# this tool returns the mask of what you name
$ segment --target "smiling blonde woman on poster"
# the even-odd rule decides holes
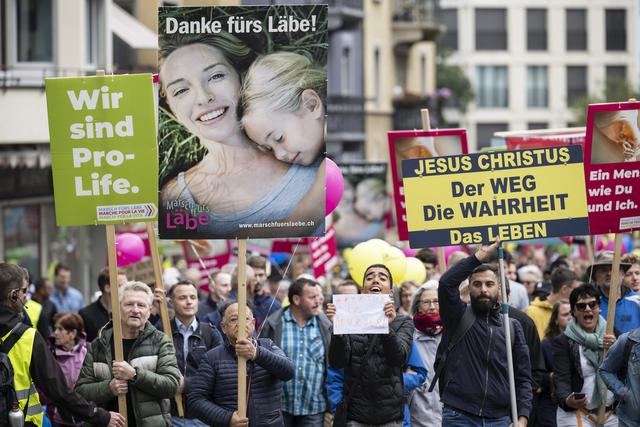
[[[209,217],[208,225],[198,227],[197,232],[208,233],[208,238],[233,237],[246,237],[247,229],[241,229],[238,224],[260,224],[276,220],[314,219],[314,226],[287,229],[273,235],[308,235],[322,230],[324,211],[318,208],[318,200],[324,200],[324,174],[318,174],[318,166],[292,165],[278,160],[269,154],[261,152],[242,130],[236,113],[241,85],[241,75],[254,58],[253,52],[239,39],[225,32],[213,35],[165,35],[160,37],[160,84],[167,104],[179,122],[198,138],[206,153],[198,163],[166,182],[161,189],[161,205],[175,200],[187,206],[202,207]]]

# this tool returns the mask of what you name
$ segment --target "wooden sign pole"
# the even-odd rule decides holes
[[[121,318],[119,296],[119,289],[117,281],[117,264],[115,228],[113,224],[106,225],[107,248],[109,271],[109,278],[111,302],[112,318],[114,345],[114,357],[115,361],[124,361]],[[118,394],[118,408],[119,412],[125,419],[125,427],[127,426],[127,409],[126,394]]]
[[[620,290],[620,281],[619,279],[621,255],[622,233],[615,233],[614,252],[611,279],[608,298],[607,325],[605,334],[612,335],[614,330],[615,322],[615,316],[616,306]],[[602,402],[599,408],[598,414],[597,425],[600,426],[604,424],[606,400],[606,389],[602,398]],[[607,350],[606,347],[603,351],[603,360],[605,356],[606,358]]]
[[[106,227],[107,249],[109,273],[109,279],[111,303],[112,321],[114,345],[114,357],[115,361],[124,361],[123,343],[121,319],[119,295],[119,288],[117,280],[117,261],[116,246],[115,225],[107,223]],[[125,427],[128,425],[127,416],[127,403],[125,394],[118,394],[118,410],[125,420]],[[102,77],[106,76],[104,70],[96,70],[96,77]]]
[[[152,259],[155,281],[155,287],[164,290],[164,288],[162,273],[162,268],[160,260],[155,230],[151,222],[147,222],[147,231],[150,247],[150,254]],[[160,304],[160,314],[164,332],[173,342],[172,329],[171,331],[170,321],[166,298],[163,298]],[[175,395],[175,399],[178,415],[180,417],[184,417],[184,406],[181,392]]]
[[[438,261],[438,270],[440,274],[444,274],[446,270],[446,266],[445,251],[444,247],[438,247],[437,251]],[[421,117],[422,121],[423,129],[427,131],[431,130],[430,124],[429,111],[428,109],[421,109]],[[426,278],[428,281],[429,277]]]
[[[247,243],[246,239],[239,239],[238,244],[238,264],[237,268],[238,284],[237,292],[238,312],[238,330],[237,339],[242,339],[247,337],[246,332],[247,287],[246,284],[246,263]],[[246,417],[247,405],[247,396],[246,392],[247,388],[247,359],[243,357],[238,357],[238,415],[241,417]]]

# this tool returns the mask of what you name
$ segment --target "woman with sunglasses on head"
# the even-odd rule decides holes
[[[613,410],[614,396],[606,387],[597,370],[603,359],[603,351],[611,346],[615,341],[615,336],[605,334],[606,322],[600,315],[597,290],[591,285],[581,285],[572,291],[569,299],[572,317],[563,333],[553,339],[553,353],[555,393],[559,407],[556,414],[557,427],[596,427],[598,419],[598,409],[602,402],[606,407],[604,427],[613,427],[618,425],[618,420]]]

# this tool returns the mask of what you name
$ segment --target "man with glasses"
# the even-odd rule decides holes
[[[616,303],[615,318],[615,325],[622,334],[640,326],[640,296],[626,288],[621,287],[622,279],[626,271],[631,265],[627,263],[621,263],[617,286],[619,290],[619,297]],[[611,281],[613,257],[613,251],[602,251],[595,255],[593,264],[589,266],[586,273],[589,281],[598,291],[600,313],[605,320],[608,320],[609,291],[612,285]]]
[[[606,407],[604,427],[618,426],[618,420],[613,410],[614,396],[607,388],[597,371],[603,360],[603,350],[610,347],[615,341],[615,336],[605,334],[606,322],[600,315],[600,309],[598,301],[598,291],[590,285],[581,285],[572,291],[569,298],[572,317],[564,332],[553,340],[554,379],[555,391],[559,406],[556,417],[558,427],[580,426],[593,427],[597,426],[597,415],[599,406],[604,403]]]
[[[61,414],[70,421],[73,416],[77,421],[82,420],[98,426],[124,426],[124,418],[116,412],[111,413],[99,408],[93,403],[87,402],[84,398],[67,387],[65,376],[42,336],[33,328],[24,326],[21,320],[23,306],[27,288],[27,279],[22,268],[12,264],[0,263],[0,345],[3,353],[7,353],[7,358],[13,370],[15,398],[24,414],[25,425],[41,426],[43,422],[43,410],[36,387],[40,390],[61,410]],[[0,417],[6,416],[6,413],[1,413]]]

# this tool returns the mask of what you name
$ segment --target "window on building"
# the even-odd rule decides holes
[[[528,107],[548,107],[548,75],[547,66],[527,66],[527,103]]]
[[[612,79],[625,79],[626,81],[627,75],[627,67],[624,65],[619,65],[613,66],[606,66],[606,78],[607,80]]]
[[[566,9],[566,50],[587,50],[586,16],[586,9]]]
[[[578,98],[587,95],[587,66],[567,66],[567,105],[569,106]]]
[[[454,51],[458,50],[458,9],[441,9],[441,21],[446,27],[446,31],[438,43],[438,48],[441,49]]]
[[[527,50],[547,50],[547,11],[544,9],[527,9]]]
[[[527,125],[528,130],[533,130],[548,129],[548,123],[546,122],[528,122]]]
[[[627,47],[626,38],[627,38],[626,23],[626,11],[623,9],[607,9],[605,12],[606,34],[606,51],[625,51]]]
[[[506,9],[475,9],[476,50],[507,50],[507,34]]]
[[[476,134],[477,150],[480,150],[482,148],[491,146],[491,141],[493,137],[496,132],[502,132],[508,130],[508,125],[505,123],[478,123],[476,129]]]
[[[506,66],[478,66],[476,70],[476,99],[478,107],[484,107],[495,108],[508,107],[508,70]]]
[[[3,218],[2,223],[4,232],[3,236],[4,260],[10,263],[15,263],[27,268],[34,275],[40,275],[40,209],[39,205],[27,205],[25,206],[5,207],[2,211]]]
[[[343,47],[342,51],[341,60],[341,94],[347,96],[352,95],[351,78],[351,71],[352,67],[351,62],[351,51],[350,47]]]
[[[87,53],[86,51],[87,64],[95,66],[99,66],[101,61],[101,47],[103,43],[104,23],[104,9],[103,11],[104,2],[99,0],[86,0],[86,14],[87,40]]]
[[[14,49],[15,51],[14,60],[18,62],[53,63],[53,9],[52,0],[15,0],[10,3],[12,13],[9,17],[8,27],[10,29],[8,40],[14,40]],[[14,18],[10,19],[13,14]]]

